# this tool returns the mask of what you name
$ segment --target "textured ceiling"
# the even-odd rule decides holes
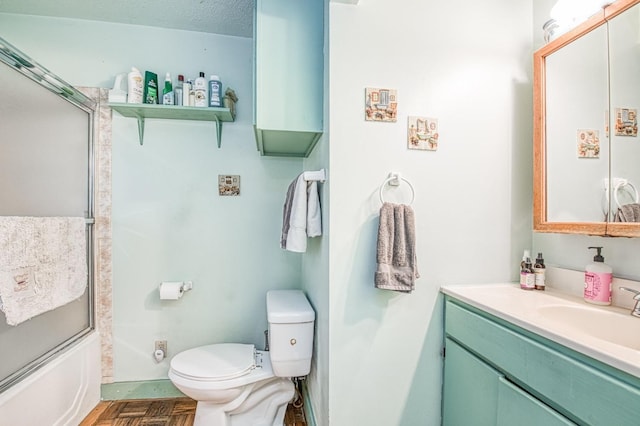
[[[245,37],[252,37],[252,22],[253,0],[55,0],[0,0],[0,12],[72,18],[169,28]]]

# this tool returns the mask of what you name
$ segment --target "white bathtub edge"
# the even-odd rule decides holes
[[[0,418],[12,424],[19,424],[25,426],[40,426],[44,425],[65,426],[77,426],[100,401],[100,385],[101,379],[100,362],[100,341],[98,332],[94,332],[66,350],[50,362],[0,395]]]

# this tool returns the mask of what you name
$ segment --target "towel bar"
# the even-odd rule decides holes
[[[305,181],[314,181],[325,182],[326,178],[326,176],[325,169],[321,169],[317,171],[305,171],[303,177]]]
[[[388,184],[394,186],[399,186],[402,180],[408,185],[411,190],[411,200],[409,203],[409,205],[413,204],[415,197],[415,191],[413,186],[410,181],[403,177],[398,173],[390,172],[388,178],[384,181],[380,187],[379,192],[379,196],[381,203],[384,203],[383,194],[384,187]]]

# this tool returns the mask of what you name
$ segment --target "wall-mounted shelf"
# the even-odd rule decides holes
[[[211,121],[215,123],[216,129],[217,145],[219,149],[221,145],[222,122],[233,122],[235,118],[229,108],[197,107],[174,106],[168,105],[140,104],[116,103],[110,103],[109,106],[123,116],[137,119],[140,145],[143,145],[144,133],[145,119],[175,119],[180,120]]]

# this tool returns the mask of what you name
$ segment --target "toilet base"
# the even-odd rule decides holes
[[[247,387],[241,396],[229,403],[224,405],[211,403],[206,401],[198,401],[196,411],[194,426],[282,426],[288,403],[292,400],[295,394],[295,388],[293,383],[290,379],[278,377],[259,382]]]

